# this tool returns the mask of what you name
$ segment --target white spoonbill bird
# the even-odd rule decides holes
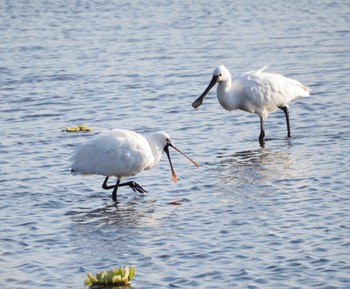
[[[114,130],[99,134],[96,138],[89,141],[78,148],[75,152],[71,159],[72,163],[71,166],[72,172],[87,175],[95,174],[106,176],[102,186],[103,189],[113,189],[112,197],[115,202],[117,199],[117,191],[119,187],[128,186],[132,188],[135,192],[146,193],[147,191],[143,189],[140,185],[132,181],[121,183],[123,177],[133,176],[141,172],[152,168],[157,165],[161,158],[163,150],[167,155],[170,166],[173,181],[177,183],[177,178],[173,168],[169,152],[169,147],[173,148],[192,162],[195,166],[200,167],[197,163],[182,152],[172,144],[170,137],[166,132],[158,132],[145,136],[132,131],[121,129],[112,129]],[[117,177],[117,181],[115,185],[107,185],[108,178],[113,176]]]
[[[214,69],[212,78],[208,86],[202,94],[191,104],[195,108],[199,107],[202,103],[204,98],[215,84],[218,83],[217,90],[217,97],[219,102],[223,108],[229,111],[237,109],[256,114],[260,117],[260,131],[259,142],[263,147],[265,134],[264,127],[264,120],[270,112],[280,109],[284,112],[286,118],[288,138],[291,137],[289,118],[288,103],[297,98],[303,96],[309,96],[310,89],[296,80],[277,74],[265,72],[266,66],[259,70],[244,73],[232,79],[229,71],[223,64]]]

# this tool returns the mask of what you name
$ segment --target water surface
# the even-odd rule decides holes
[[[350,6],[344,1],[300,1],[294,4],[283,1],[213,1],[179,2],[173,1],[135,1],[131,3],[116,1],[35,1],[3,1],[0,5],[1,24],[0,63],[0,118],[2,133],[0,144],[0,286],[6,288],[81,288],[87,271],[94,272],[122,265],[136,265],[136,275],[131,287],[138,288],[350,288],[349,186],[350,86],[348,81],[350,46]],[[124,187],[119,193],[120,204],[114,205],[108,191],[102,190],[103,176],[77,177],[70,174],[68,159],[77,145],[110,128],[125,128],[145,133],[155,130],[168,131],[177,146],[201,164],[198,170],[179,155],[172,153],[175,169],[180,180],[178,184],[172,183],[167,162],[164,158],[157,167],[134,178],[151,193],[143,197]],[[269,70],[295,78],[312,88],[312,95],[292,103],[290,114],[293,138],[287,139],[283,112],[275,112],[266,121],[267,142],[264,149],[258,143],[259,121],[257,116],[238,111],[228,113],[219,106],[213,89],[199,110],[193,110],[191,104],[207,86],[214,66],[224,63],[234,75],[269,64]],[[62,128],[82,123],[94,128],[94,133],[66,134]],[[180,198],[181,206],[169,205],[175,198]]]

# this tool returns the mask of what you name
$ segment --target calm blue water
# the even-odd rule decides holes
[[[293,4],[282,1],[131,1],[0,1],[0,127],[0,288],[82,288],[86,272],[94,272],[122,265],[135,265],[137,272],[131,288],[350,288],[350,178],[349,174],[350,124],[350,7],[346,1],[299,1]],[[177,146],[201,164],[199,170],[173,152],[173,162],[180,182],[173,185],[166,158],[161,161],[157,168],[139,175],[134,179],[152,193],[142,196],[125,187],[119,191],[119,204],[115,207],[108,192],[101,189],[103,176],[80,177],[71,175],[68,160],[76,146],[100,131],[112,128],[125,128],[144,133],[156,130],[168,131]],[[295,78],[312,88],[312,95],[291,104],[292,139],[287,139],[283,112],[275,112],[265,121],[268,142],[263,150],[258,143],[259,121],[257,116],[238,111],[228,113],[219,106],[213,90],[198,111],[190,106],[209,83],[214,66],[224,63],[234,75],[269,64],[269,70]],[[93,127],[95,133],[69,134],[61,131],[64,127],[81,123]],[[183,199],[181,207],[167,204],[177,198]]]

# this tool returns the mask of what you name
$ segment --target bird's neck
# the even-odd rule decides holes
[[[150,146],[151,151],[153,156],[153,161],[150,167],[150,168],[156,165],[160,160],[162,156],[163,149],[161,144],[157,143],[157,141],[151,135],[147,137],[146,138]]]
[[[231,110],[238,109],[239,107],[239,101],[232,86],[232,82],[231,78],[230,78],[226,80],[218,83],[217,90],[217,96],[218,100],[222,107],[229,111]]]

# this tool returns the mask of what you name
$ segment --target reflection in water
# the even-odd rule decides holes
[[[138,198],[136,197],[130,201],[126,203],[114,204],[108,204],[92,210],[93,206],[88,206],[89,210],[87,211],[83,208],[78,208],[73,211],[67,212],[67,215],[71,215],[74,223],[93,225],[99,226],[104,225],[108,225],[121,228],[124,227],[137,226],[141,223],[142,225],[157,226],[158,221],[153,218],[153,215],[155,203],[153,202],[143,202]]]
[[[292,167],[294,163],[294,155],[287,149],[289,148],[260,148],[256,150],[251,150],[234,153],[233,155],[225,156],[218,156],[221,160],[219,169],[221,174],[220,178],[223,183],[235,183],[236,185],[259,184],[265,184],[275,180],[283,179],[287,177],[291,177],[293,173]]]

